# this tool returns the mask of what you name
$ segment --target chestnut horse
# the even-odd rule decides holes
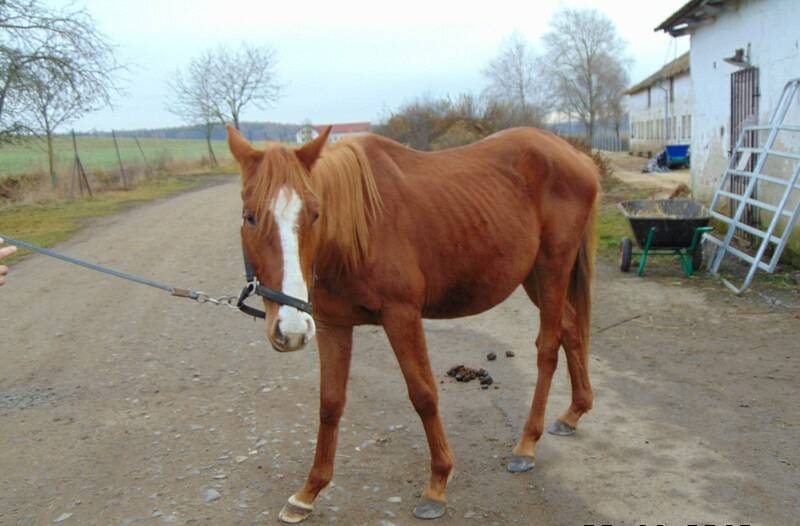
[[[258,279],[265,286],[306,301],[311,296],[314,317],[295,308],[265,300],[267,338],[278,352],[300,350],[317,333],[321,374],[319,422],[315,459],[305,484],[289,500],[278,517],[291,524],[308,518],[317,495],[332,479],[339,420],[344,410],[354,325],[382,324],[407,384],[408,395],[425,428],[431,456],[431,477],[414,512],[418,518],[437,518],[445,513],[445,489],[453,468],[453,458],[440,417],[436,384],[429,362],[422,319],[468,316],[485,311],[505,300],[520,284],[539,309],[540,329],[536,340],[538,375],[530,413],[508,463],[509,472],[522,472],[533,468],[535,445],[543,433],[545,408],[561,345],[565,349],[572,388],[572,403],[548,430],[555,435],[573,434],[579,418],[591,408],[593,398],[588,375],[588,341],[594,250],[594,218],[600,178],[592,160],[558,137],[541,130],[521,128],[502,131],[471,145],[432,153],[416,151],[377,135],[364,135],[326,147],[330,129],[297,150],[279,144],[256,150],[236,129],[228,128],[229,148],[241,167],[243,209],[242,242]]]

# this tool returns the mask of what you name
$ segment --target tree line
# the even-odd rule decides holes
[[[384,118],[375,131],[418,149],[439,149],[468,143],[505,128],[516,126],[544,127],[548,119],[576,119],[584,126],[587,143],[591,144],[600,122],[612,128],[619,137],[624,116],[623,99],[625,89],[629,83],[627,45],[619,36],[612,21],[597,10],[561,8],[551,19],[548,30],[542,37],[541,51],[520,33],[515,32],[505,39],[498,53],[481,71],[488,84],[479,95],[467,93],[452,97],[421,97],[404,104]]]

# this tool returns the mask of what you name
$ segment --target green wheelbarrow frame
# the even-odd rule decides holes
[[[693,262],[696,250],[701,250],[700,244],[703,233],[712,231],[713,227],[705,226],[707,227],[696,227],[694,230],[691,243],[689,247],[681,248],[656,249],[651,246],[654,238],[657,231],[657,227],[651,227],[648,232],[647,238],[643,249],[640,251],[633,250],[631,244],[630,257],[635,256],[640,256],[637,272],[637,276],[643,276],[648,257],[653,256],[678,256],[680,260],[682,269],[686,277],[692,277],[694,273],[694,269]],[[623,240],[623,247],[626,239],[630,244],[630,239],[626,237]]]

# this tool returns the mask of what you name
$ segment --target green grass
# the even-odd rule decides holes
[[[167,177],[151,179],[143,182],[131,191],[113,191],[103,192],[90,199],[12,206],[0,210],[0,234],[23,240],[46,247],[50,247],[67,239],[83,225],[88,218],[105,216],[120,212],[138,203],[164,197],[196,187],[202,182],[198,179],[179,179]],[[10,263],[28,252],[21,249],[17,254],[9,258]]]
[[[603,205],[600,210],[597,224],[598,246],[598,253],[603,256],[617,255],[621,238],[626,236],[631,237],[629,222],[616,205]]]
[[[206,143],[202,140],[152,139],[138,139],[150,166],[164,165],[176,161],[198,162],[208,155]],[[0,177],[7,175],[47,171],[47,156],[42,143],[37,140],[32,139],[18,144],[0,146]],[[103,137],[77,137],[79,153],[85,168],[91,172],[99,170],[118,170],[118,163],[112,139]],[[54,141],[57,170],[64,171],[72,167],[74,156],[71,138],[67,136],[57,136]],[[143,165],[143,160],[133,138],[117,137],[123,164]],[[211,141],[219,163],[229,162],[231,158],[225,141]]]

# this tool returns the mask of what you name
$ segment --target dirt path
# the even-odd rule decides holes
[[[543,437],[533,473],[513,476],[504,471],[504,460],[520,431],[534,385],[536,310],[520,292],[492,311],[473,318],[427,323],[432,360],[440,383],[443,416],[456,458],[456,473],[449,490],[450,508],[441,525],[728,524],[778,525],[796,523],[800,499],[800,406],[798,399],[800,322],[797,313],[662,279],[639,279],[601,265],[596,288],[592,367],[597,402],[574,438]],[[267,347],[262,324],[221,308],[198,305],[37,256],[15,266],[9,285],[0,291],[0,514],[0,524],[45,525],[62,518],[62,524],[88,525],[177,524],[273,524],[283,502],[299,486],[312,460],[315,431],[318,368],[314,349],[282,356]],[[335,485],[323,494],[310,524],[377,525],[417,524],[409,512],[427,477],[427,445],[385,338],[379,328],[358,329],[349,401],[341,431]],[[148,205],[100,223],[60,248],[72,254],[181,285],[202,287],[215,294],[236,291],[241,284],[238,185],[234,182]],[[444,375],[456,363],[489,367],[498,388],[482,391],[477,383],[457,384]],[[563,358],[546,419],[553,419],[568,404],[568,385]],[[484,361],[487,350],[499,351],[496,362]],[[209,488],[221,497],[206,504]]]

